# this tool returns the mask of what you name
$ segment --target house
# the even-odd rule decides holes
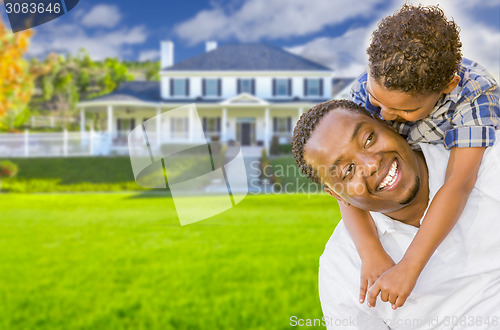
[[[333,70],[327,67],[293,54],[277,47],[257,43],[245,44],[229,44],[218,47],[216,42],[207,42],[205,53],[177,63],[174,62],[174,44],[170,41],[163,41],[161,45],[161,82],[133,81],[124,83],[112,93],[79,103],[82,134],[85,130],[85,117],[94,112],[105,124],[105,132],[99,133],[108,135],[108,148],[101,148],[101,153],[127,154],[127,135],[137,125],[164,112],[191,103],[195,103],[206,138],[229,143],[236,142],[243,147],[258,149],[269,148],[273,138],[282,143],[289,143],[294,125],[300,115],[315,104],[330,99]],[[169,133],[161,132],[164,139],[161,143],[192,142],[193,134],[188,134],[193,128],[192,116],[187,113],[183,117],[171,118],[167,128]]]

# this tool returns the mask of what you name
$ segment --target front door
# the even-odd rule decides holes
[[[241,123],[241,145],[243,146],[247,146],[251,145],[251,123],[245,122],[243,123]]]

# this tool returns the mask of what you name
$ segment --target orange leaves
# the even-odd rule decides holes
[[[33,82],[35,77],[30,70],[28,63],[23,57],[27,50],[29,45],[29,41],[33,33],[30,29],[20,32],[14,34],[7,29],[0,20],[0,118],[9,110],[18,110],[24,108],[30,99],[33,88]]]

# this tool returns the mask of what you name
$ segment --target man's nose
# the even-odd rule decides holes
[[[361,165],[363,166],[362,170],[363,176],[368,177],[372,175],[378,171],[379,169],[382,156],[380,154],[376,153],[370,153],[364,152],[359,156],[360,158],[360,162],[358,166]]]
[[[380,112],[384,120],[388,120],[389,121],[394,120],[398,117],[396,116],[398,115],[394,114],[386,108],[382,107]]]

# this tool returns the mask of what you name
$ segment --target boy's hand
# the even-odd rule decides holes
[[[367,291],[377,280],[380,276],[390,268],[394,266],[395,264],[391,257],[383,250],[382,251],[375,253],[370,254],[369,256],[362,261],[359,302],[364,303]]]
[[[419,275],[419,273],[402,261],[382,274],[368,290],[368,306],[374,307],[376,303],[376,298],[380,292],[382,302],[390,302],[394,310],[403,305],[411,293],[415,285]]]

